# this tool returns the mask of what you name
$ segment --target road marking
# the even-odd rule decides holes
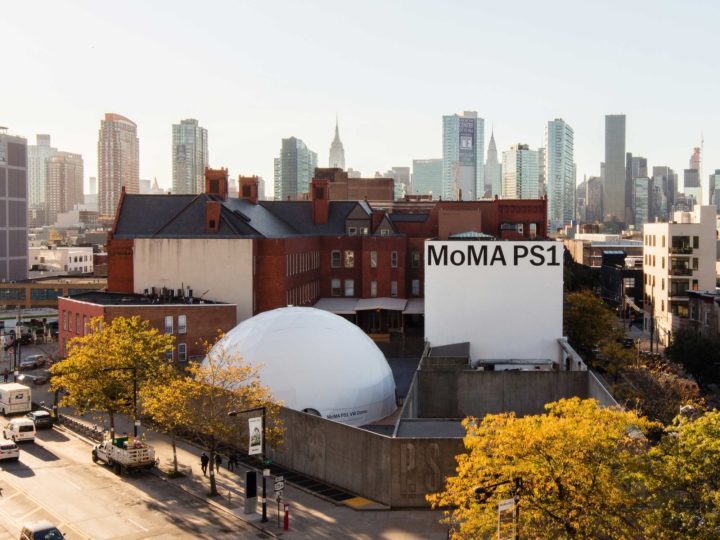
[[[125,518],[126,520],[140,529],[146,532],[150,530],[135,521],[129,518]]]
[[[41,510],[42,507],[38,506],[33,510],[32,510],[21,517],[20,520],[24,522],[29,516],[40,510]]]
[[[11,495],[7,497],[3,497],[2,501],[1,499],[0,501],[0,505],[6,502],[19,495],[21,494],[19,493],[21,492],[17,491]]]
[[[69,484],[76,488],[77,490],[82,491],[84,490],[79,486],[79,485],[72,481],[67,479],[65,479],[65,483],[68,484]]]

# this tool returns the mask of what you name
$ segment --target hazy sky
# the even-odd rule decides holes
[[[229,168],[231,175],[259,174],[272,186],[273,159],[279,152],[281,137],[297,136],[318,154],[320,165],[326,166],[337,113],[348,165],[368,175],[397,166],[411,166],[411,159],[441,157],[441,115],[475,109],[486,121],[486,142],[493,127],[500,152],[518,141],[540,147],[546,121],[561,116],[574,128],[578,176],[599,174],[599,162],[604,159],[604,114],[627,113],[627,150],[648,158],[650,166],[666,164],[681,172],[704,133],[705,145],[704,176],[720,165],[720,77],[717,23],[720,19],[720,2],[655,0],[485,1],[258,1],[196,2],[5,1],[0,8],[0,31],[4,51],[0,77],[0,124],[34,143],[36,133],[50,133],[55,147],[84,155],[86,177],[97,175],[97,131],[105,111],[123,114],[139,124],[141,178],[157,177],[161,186],[171,186],[171,124],[192,116],[209,130],[210,166]]]

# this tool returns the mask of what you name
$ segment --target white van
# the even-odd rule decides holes
[[[30,412],[32,407],[31,400],[31,391],[30,387],[17,383],[0,384],[0,414],[7,415],[19,413],[25,413]]]
[[[21,418],[14,418],[8,422],[3,429],[3,434],[4,438],[15,442],[24,441],[34,441],[36,434],[35,425],[33,421],[26,417]]]

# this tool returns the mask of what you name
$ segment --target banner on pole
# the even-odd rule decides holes
[[[515,507],[515,499],[505,499],[498,502],[498,540],[515,540],[516,536]]]
[[[249,449],[248,454],[252,455],[263,454],[262,438],[263,426],[262,417],[249,418]]]

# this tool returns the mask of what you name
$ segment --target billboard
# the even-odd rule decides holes
[[[433,347],[469,341],[471,359],[498,360],[511,359],[560,361],[560,351],[556,340],[562,336],[563,289],[563,244],[555,241],[445,241],[427,240],[425,246],[425,337]]]

